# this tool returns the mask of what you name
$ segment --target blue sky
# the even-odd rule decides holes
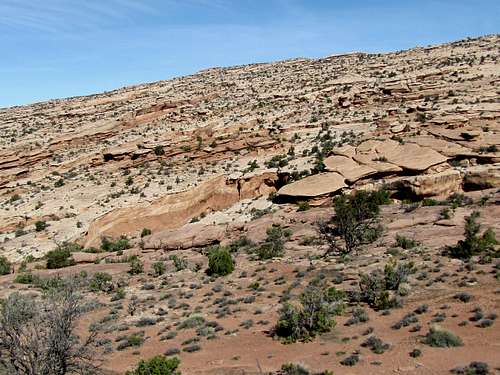
[[[208,67],[271,61],[295,57],[317,57],[352,51],[383,52],[450,41],[467,37],[500,32],[500,0],[341,0],[177,0],[0,0],[0,107],[30,103],[48,99],[96,93],[132,84],[155,81],[193,73]]]

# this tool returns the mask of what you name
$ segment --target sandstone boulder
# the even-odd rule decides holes
[[[460,172],[455,170],[448,170],[443,172],[432,174],[407,177],[403,177],[396,180],[391,184],[391,187],[407,190],[412,194],[419,197],[446,197],[455,192],[460,191],[462,180]]]
[[[409,142],[415,143],[423,147],[427,147],[432,149],[442,154],[450,157],[463,156],[473,156],[477,155],[477,153],[466,147],[459,145],[459,144],[430,136],[418,136],[410,138]]]
[[[326,158],[324,162],[327,171],[332,172],[337,172],[343,176],[348,182],[352,184],[360,179],[376,173],[378,171],[366,165],[360,164],[348,157],[337,155]]]
[[[339,155],[349,157],[354,157],[356,153],[356,148],[353,146],[349,145],[345,145],[345,146],[335,148],[332,152],[333,155]]]
[[[306,198],[322,196],[334,193],[347,186],[344,181],[344,177],[340,174],[336,172],[329,172],[310,176],[300,180],[284,186],[278,191],[278,195],[293,197],[302,197]]]
[[[144,249],[157,249],[172,250],[196,248],[200,248],[219,243],[225,238],[226,231],[224,226],[219,226],[199,224],[189,224],[177,229],[164,230],[153,234],[147,238],[144,244]]]
[[[468,168],[466,171],[464,178],[464,185],[467,187],[481,189],[485,189],[489,188],[500,187],[500,164],[496,164],[492,165],[480,165]]]
[[[380,173],[397,173],[403,171],[402,168],[394,164],[384,161],[386,159],[380,158],[375,152],[370,154],[358,154],[353,157],[358,163],[366,165]]]
[[[360,153],[371,153],[376,152],[379,158],[383,159],[404,169],[418,172],[423,171],[434,165],[447,161],[447,157],[428,147],[422,147],[416,144],[408,143],[401,144],[398,142],[391,140],[379,141],[371,140],[365,142],[358,146],[357,151]]]
[[[86,263],[94,263],[104,257],[104,254],[91,253],[79,252],[74,252],[73,254],[72,252],[72,257],[77,264]]]
[[[406,127],[406,125],[405,124],[395,123],[397,124],[393,124],[390,129],[392,133],[400,133],[404,131]]]

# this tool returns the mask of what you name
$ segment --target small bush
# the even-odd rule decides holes
[[[107,237],[103,237],[101,240],[101,250],[108,252],[113,252],[122,251],[130,248],[131,246],[127,237],[123,236],[116,241],[113,241],[113,240]]]
[[[24,273],[17,274],[14,280],[15,283],[26,284],[31,284],[33,283],[35,278],[33,274],[29,272],[22,272]]]
[[[254,245],[253,242],[246,237],[240,237],[240,238],[234,241],[229,244],[229,249],[231,253],[237,252],[238,250],[242,248],[246,248],[250,247]]]
[[[380,310],[389,309],[398,306],[399,303],[397,299],[388,292],[391,291],[397,291],[402,284],[406,282],[409,275],[416,271],[412,262],[404,263],[389,262],[385,267],[383,272],[380,270],[375,270],[368,274],[361,274],[359,282],[359,295],[353,294],[353,299],[357,302],[363,302],[367,303],[373,308]]]
[[[444,220],[448,220],[451,219],[451,213],[450,209],[446,207],[447,208],[443,208],[440,212],[440,219]]]
[[[483,362],[479,362],[473,361],[475,362],[471,362],[468,366],[462,367],[458,367],[451,370],[450,372],[454,374],[467,375],[486,375],[490,374],[490,372],[488,364]]]
[[[158,156],[164,155],[164,149],[162,145],[156,145],[153,150],[155,155]]]
[[[284,364],[282,365],[280,374],[283,375],[310,375],[310,373],[307,369],[302,366],[298,364],[294,364],[290,363],[291,364]]]
[[[279,372],[277,373],[273,373],[273,375],[328,375],[333,375],[333,373],[329,371],[323,371],[319,373],[313,373],[311,372],[301,365],[297,364],[290,363],[286,364],[283,364]]]
[[[476,326],[477,327],[481,328],[485,328],[489,327],[493,325],[493,320],[489,319],[483,319],[477,323]]]
[[[462,302],[466,303],[471,301],[473,297],[471,294],[464,292],[460,292],[455,295],[454,298],[459,300]]]
[[[178,328],[181,329],[189,329],[198,327],[204,324],[205,323],[205,319],[201,316],[197,315],[192,315],[194,316],[189,317],[180,323]]]
[[[186,352],[191,353],[196,352],[201,350],[201,346],[198,344],[194,344],[187,346],[183,348],[183,351]]]
[[[379,338],[375,336],[371,336],[361,344],[362,347],[366,347],[376,354],[380,354],[384,353],[388,348],[389,350],[389,344],[385,343]]]
[[[11,273],[11,264],[5,256],[0,256],[0,275],[6,275]]]
[[[180,353],[180,350],[177,348],[170,348],[165,351],[165,355],[168,356],[170,356],[175,355]]]
[[[180,371],[177,371],[180,361],[178,358],[168,358],[162,355],[158,355],[146,361],[142,359],[137,366],[135,370],[125,373],[128,375],[181,375]]]
[[[310,204],[306,201],[302,202],[299,202],[297,211],[301,212],[302,211],[306,211],[310,209]]]
[[[188,267],[188,263],[187,260],[176,255],[172,255],[168,258],[173,261],[176,271],[178,272],[187,268]]]
[[[498,256],[498,250],[495,254],[495,246],[499,244],[495,237],[493,230],[489,229],[484,232],[482,236],[479,235],[480,229],[480,224],[476,222],[480,215],[479,211],[474,211],[470,216],[465,217],[465,234],[464,232],[465,239],[460,241],[454,246],[450,246],[446,249],[449,255],[454,258],[467,259],[475,255],[493,255]]]
[[[473,203],[473,200],[469,197],[465,196],[464,194],[458,193],[454,193],[447,199],[447,203],[454,209],[458,207],[461,207],[469,205]]]
[[[112,276],[108,273],[104,272],[96,272],[93,276],[90,282],[90,286],[89,286],[92,291],[111,291],[113,288],[112,280]]]
[[[386,189],[381,190],[372,192],[360,191],[353,195],[340,195],[334,199],[335,214],[329,222],[320,222],[318,229],[323,240],[327,243],[329,248],[327,253],[334,253],[345,254],[349,253],[363,243],[370,243],[377,239],[381,234],[383,229],[378,222],[378,218],[380,211],[380,205],[391,203]],[[343,247],[338,241],[338,237],[342,238],[343,242]]]
[[[396,237],[396,246],[400,247],[403,249],[410,249],[416,247],[418,244],[418,242],[413,239],[410,239],[402,235],[397,234]]]
[[[217,246],[209,250],[208,255],[209,262],[207,271],[206,271],[208,275],[219,276],[224,276],[229,274],[233,272],[234,268],[234,263],[231,255],[228,249],[224,247]]]
[[[155,325],[157,322],[154,318],[148,317],[141,317],[135,324],[136,327],[140,327],[151,326]]]
[[[74,259],[71,257],[71,253],[68,248],[63,246],[59,246],[59,247],[53,250],[49,251],[46,255],[46,265],[47,269],[56,269],[74,265],[75,263]]]
[[[352,366],[356,365],[359,361],[359,354],[353,354],[349,356],[340,361],[340,365],[341,364],[345,366]]]
[[[416,270],[413,262],[402,263],[390,262],[385,265],[384,270],[385,287],[389,290],[398,290],[401,284],[406,282],[410,274],[413,274]]]
[[[422,355],[422,351],[420,349],[416,348],[414,349],[409,353],[410,357],[415,358],[417,358],[421,356]]]
[[[166,267],[164,263],[164,262],[159,261],[152,264],[153,267],[154,275],[158,277],[159,276],[163,275],[166,271]]]
[[[270,259],[275,257],[279,257],[283,256],[284,252],[284,244],[287,239],[291,236],[291,231],[283,229],[280,225],[274,225],[266,230],[267,237],[264,244],[260,245],[256,250],[256,254],[259,260],[263,260]]]
[[[299,341],[306,341],[312,339],[316,334],[330,331],[334,327],[336,323],[333,317],[340,314],[344,308],[344,293],[339,291],[334,288],[327,288],[322,282],[314,281],[308,285],[300,297],[300,306],[296,306],[289,303],[285,303],[280,311],[280,316],[276,325],[275,330],[276,335],[284,340],[285,343]]]
[[[35,224],[35,231],[38,232],[42,231],[48,226],[46,222],[44,221],[36,221]]]
[[[141,236],[141,238],[145,237],[149,235],[151,235],[152,231],[151,230],[147,228],[143,228],[143,229],[140,236]]]
[[[457,336],[450,332],[440,328],[436,326],[432,326],[422,342],[432,347],[456,347],[463,346],[463,343],[460,337]]]
[[[422,206],[436,206],[440,204],[440,202],[434,199],[430,198],[426,198],[422,200]]]
[[[121,351],[130,347],[139,347],[144,343],[144,339],[143,334],[131,334],[133,335],[126,336],[121,338],[120,342],[117,347],[117,350]]]
[[[364,323],[368,321],[369,319],[368,315],[364,309],[362,308],[357,308],[353,310],[352,317],[347,320],[345,324],[346,326],[350,326],[355,324]]]
[[[142,273],[144,270],[144,264],[136,255],[129,260],[129,268],[128,273],[132,275],[134,275]]]
[[[406,327],[412,324],[417,323],[418,323],[418,319],[414,311],[410,313],[406,314],[403,318],[391,326],[392,329],[398,330],[402,328],[402,327]]]

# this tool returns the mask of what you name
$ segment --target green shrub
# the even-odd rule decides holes
[[[340,195],[334,199],[335,214],[329,222],[319,222],[319,232],[322,238],[329,246],[327,253],[336,253],[345,254],[349,253],[363,243],[370,243],[377,239],[382,233],[383,229],[378,222],[378,218],[380,211],[380,205],[386,204],[390,203],[388,192],[384,189],[372,192],[360,191],[352,195]],[[337,237],[341,237],[343,241],[343,246],[337,241]]]
[[[397,234],[396,237],[396,246],[400,247],[403,249],[410,249],[416,247],[418,244],[418,242],[413,239],[408,238],[402,235]]]
[[[266,230],[267,237],[264,243],[259,246],[255,251],[258,259],[263,260],[270,259],[275,257],[279,257],[283,256],[284,252],[284,244],[287,239],[291,236],[291,231],[284,229],[279,225],[273,225]]]
[[[205,323],[205,319],[202,316],[198,315],[192,315],[184,320],[180,323],[178,328],[181,329],[190,329],[201,326]]]
[[[465,217],[465,229],[464,233],[465,239],[460,241],[454,246],[448,246],[446,250],[449,255],[454,258],[467,259],[475,255],[486,255],[497,256],[499,255],[498,250],[495,250],[495,246],[500,243],[496,240],[495,233],[490,229],[485,231],[482,236],[479,235],[480,229],[480,224],[476,222],[480,215],[479,211],[475,211],[470,216]]]
[[[141,236],[141,238],[145,237],[146,236],[151,235],[152,231],[151,230],[147,228],[143,228],[143,229],[140,236]]]
[[[359,282],[359,295],[354,294],[353,299],[357,302],[363,302],[368,303],[373,309],[382,310],[392,308],[398,306],[398,300],[389,293],[389,291],[397,291],[402,283],[406,282],[409,275],[415,272],[415,268],[412,262],[399,264],[391,262],[385,265],[383,272],[378,269],[373,271],[369,274],[361,274]]]
[[[279,373],[281,375],[333,375],[333,373],[329,371],[323,371],[319,373],[313,373],[308,370],[301,365],[297,364],[289,363],[287,364],[283,364]]]
[[[435,206],[440,204],[440,202],[434,199],[430,198],[424,198],[422,202],[422,206]]]
[[[177,272],[185,269],[188,267],[188,263],[187,260],[176,255],[172,255],[168,258],[174,262],[174,266]]]
[[[32,284],[34,281],[34,276],[32,273],[28,272],[25,272],[17,274],[14,280],[15,283],[26,284]]]
[[[451,219],[452,213],[450,209],[446,207],[447,208],[443,208],[440,212],[440,216],[439,218],[443,220],[447,220]]]
[[[289,164],[288,163],[287,156],[285,155],[274,155],[269,161],[265,162],[266,167],[269,168],[280,168],[284,167]]]
[[[352,317],[347,320],[345,324],[346,326],[350,326],[355,324],[364,323],[368,321],[369,317],[365,310],[362,308],[355,308],[352,313]]]
[[[208,256],[209,262],[207,271],[206,271],[208,275],[219,276],[224,276],[230,274],[234,269],[234,263],[231,255],[227,247],[214,246],[216,247],[209,249]]]
[[[164,149],[162,145],[159,145],[155,146],[153,150],[155,155],[158,156],[164,155]]]
[[[139,333],[135,334],[130,334],[132,335],[122,337],[117,347],[117,350],[122,350],[126,349],[130,347],[140,347],[144,342],[144,333]]]
[[[183,351],[186,352],[191,353],[196,352],[201,350],[201,346],[198,344],[194,344],[183,347]]]
[[[248,248],[254,245],[252,241],[246,237],[243,236],[229,244],[229,249],[231,253],[237,252],[239,249],[244,248]]]
[[[112,302],[124,299],[126,295],[125,290],[122,288],[118,288],[115,292],[115,293],[111,298],[111,300]]]
[[[370,336],[369,338],[364,341],[361,345],[363,347],[369,348],[372,352],[376,354],[380,354],[384,353],[388,348],[389,350],[389,344],[385,343],[379,338],[375,336]]]
[[[384,273],[385,289],[390,290],[398,290],[401,284],[407,281],[408,277],[416,271],[415,267],[413,262],[402,263],[390,262],[385,265],[384,269]]]
[[[71,253],[69,248],[65,246],[58,246],[58,248],[48,252],[46,255],[46,265],[47,269],[56,269],[74,265],[75,263],[74,259],[71,257]]]
[[[89,288],[93,291],[111,291],[113,288],[112,280],[112,276],[108,273],[104,272],[96,272],[93,276],[90,282]]]
[[[11,273],[11,264],[5,256],[0,256],[0,275],[6,275]]]
[[[44,221],[36,221],[35,224],[35,228],[36,232],[39,232],[43,230],[48,226],[46,222]]]
[[[449,371],[454,374],[467,375],[486,375],[493,374],[490,370],[489,366],[486,362],[481,362],[473,361],[468,365],[464,367],[458,367],[451,370]]]
[[[298,210],[296,211],[306,211],[310,209],[311,208],[309,203],[306,201],[302,201],[304,202],[299,202],[298,206]]]
[[[469,205],[473,203],[473,200],[469,197],[465,196],[464,194],[458,193],[454,193],[447,199],[446,203],[447,203],[454,209],[458,207],[461,207]]]
[[[290,363],[288,364],[283,364],[281,368],[281,374],[286,375],[310,375],[310,373],[307,369],[302,366],[298,364],[294,364]]]
[[[166,271],[166,267],[164,263],[164,262],[159,261],[154,263],[153,264],[154,275],[156,276],[160,276],[163,275]]]
[[[27,233],[22,226],[18,226],[17,228],[16,226],[15,234],[15,238],[20,237],[27,234]]]
[[[463,346],[463,342],[462,342],[461,338],[448,331],[436,326],[432,326],[427,334],[424,338],[423,343],[428,345],[432,347],[454,347]]]
[[[142,273],[144,269],[144,265],[142,261],[136,256],[132,257],[131,257],[129,261],[129,268],[128,273],[132,275],[134,275]]]
[[[416,348],[414,349],[409,353],[410,357],[415,358],[417,358],[421,356],[422,355],[422,351],[420,349]]]
[[[340,365],[341,364],[345,366],[354,366],[358,363],[360,359],[359,354],[355,353],[347,357],[340,361]]]
[[[318,281],[312,281],[306,288],[300,297],[300,306],[293,305],[289,303],[285,303],[281,309],[279,318],[275,328],[275,332],[278,337],[282,338],[285,343],[300,341],[306,341],[312,339],[316,334],[330,331],[334,327],[336,323],[333,317],[342,313],[344,306],[344,294],[334,288],[327,288],[325,284]]]
[[[17,272],[26,272],[27,270],[27,263],[26,261],[22,261],[19,266],[17,270]]]
[[[178,358],[168,358],[162,355],[158,355],[146,361],[145,360],[141,360],[134,371],[128,372],[127,371],[127,375],[181,375],[180,371],[177,371],[180,361]]]
[[[121,236],[117,241],[113,242],[113,240],[107,237],[103,237],[101,240],[101,250],[108,252],[113,252],[122,251],[126,249],[129,249],[131,246],[127,237],[125,236]]]

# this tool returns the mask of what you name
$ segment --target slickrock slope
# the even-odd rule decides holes
[[[493,371],[499,368],[500,333],[498,329],[500,264],[491,257],[473,257],[469,260],[452,259],[441,251],[463,239],[465,217],[480,211],[479,223],[489,236],[500,232],[500,35],[493,35],[446,44],[385,54],[354,53],[313,60],[305,59],[204,70],[195,75],[121,89],[87,97],[77,97],[0,110],[0,254],[8,258],[16,272],[0,276],[0,294],[2,298],[16,290],[38,294],[46,278],[80,274],[90,305],[78,328],[84,337],[90,326],[98,330],[104,369],[116,375],[132,368],[140,359],[163,353],[180,355],[184,374],[258,374],[278,370],[285,362],[300,362],[315,371],[330,369],[336,373],[369,374],[440,374],[473,361],[487,361]],[[333,217],[332,196],[360,190],[373,190],[382,186],[389,191],[392,203],[382,207],[380,237],[345,257],[325,255],[326,246],[318,234],[318,221]],[[285,345],[271,337],[283,303],[298,297],[311,280],[325,280],[350,296],[334,330],[306,343]],[[416,270],[396,293],[406,298],[403,307],[383,311],[350,298],[362,275],[390,264],[414,260]],[[208,245],[229,245],[237,268],[229,275],[217,278],[206,276]],[[461,336],[465,346],[445,349],[422,345],[428,327],[437,322]],[[45,254],[67,241],[71,242],[74,265],[56,270],[46,269]],[[284,254],[272,259],[256,260],[258,249],[265,249],[279,228]],[[373,332],[389,344],[376,351],[362,344]],[[86,288],[97,272],[106,272],[111,279],[96,287]],[[111,249],[125,235],[128,247]],[[351,368],[342,360],[358,356]],[[408,355],[418,348],[424,356]],[[350,322],[359,313],[365,320]],[[132,271],[133,262],[145,268]]]
[[[345,181],[326,189],[314,189],[317,195],[337,191],[345,185],[359,187],[372,181],[401,184],[417,195],[441,195],[462,189],[498,185],[500,130],[498,35],[388,54],[356,53],[313,60],[301,59],[265,64],[209,69],[192,76],[125,88],[103,94],[59,100],[0,110],[0,193],[3,200],[0,213],[2,252],[16,259],[31,253],[39,257],[57,242],[84,237],[89,229],[91,238],[100,222],[112,220],[118,209],[145,211],[167,203],[165,196],[189,190],[219,176],[231,176],[236,180],[250,171],[255,175],[269,172],[266,163],[275,155],[287,155],[287,166],[271,163],[272,171],[281,173],[274,187],[289,196],[291,191],[299,197],[311,196],[310,188],[301,191],[307,180],[283,187],[287,174],[314,171],[318,149],[325,161],[326,172],[340,173]],[[202,204],[191,209],[192,217],[235,204],[234,198],[228,198],[226,203],[214,207]],[[183,225],[188,218],[164,217],[165,228]],[[43,233],[34,232],[33,223],[42,219],[50,225]],[[138,224],[129,224],[124,234],[134,235],[143,228]],[[15,228],[23,228],[27,234],[15,238]],[[258,189],[246,198],[271,191]],[[98,235],[105,235],[107,226],[102,226]]]

